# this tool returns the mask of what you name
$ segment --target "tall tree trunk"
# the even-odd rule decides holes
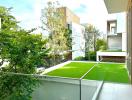
[[[96,33],[94,33],[94,52],[96,52]]]

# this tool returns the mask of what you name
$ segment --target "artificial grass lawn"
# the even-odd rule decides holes
[[[85,79],[98,80],[102,80],[112,82],[127,83],[129,83],[130,82],[127,71],[125,67],[125,64],[113,63],[101,63],[99,64],[95,67],[84,77]]]
[[[48,73],[47,74],[47,75],[54,76],[71,77],[69,78],[79,78],[85,74],[93,65],[94,65],[96,64],[91,62],[89,63],[84,63],[76,62],[72,62],[68,64],[63,66],[63,67],[60,68],[55,70]]]
[[[131,82],[130,81],[128,76],[127,71],[125,67],[125,64],[113,63],[100,63],[96,65],[84,78],[84,79],[95,80],[102,80],[112,82],[127,83]],[[47,75],[54,76],[68,77],[73,78],[79,78],[85,74],[92,66],[96,64],[97,63],[90,62],[86,63],[80,62],[72,62],[60,68],[55,70],[48,73],[47,74]]]

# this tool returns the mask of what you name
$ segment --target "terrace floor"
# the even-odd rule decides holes
[[[104,83],[104,84],[101,91],[97,100],[132,100],[132,85],[124,84],[110,83]]]

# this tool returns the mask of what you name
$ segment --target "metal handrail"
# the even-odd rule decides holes
[[[3,72],[1,71],[0,73],[11,75],[15,75],[28,76],[40,77],[49,78],[58,78],[65,79],[76,80],[80,80],[77,78],[71,78],[67,77],[53,76],[46,75],[34,74],[26,74],[22,73],[8,72]]]

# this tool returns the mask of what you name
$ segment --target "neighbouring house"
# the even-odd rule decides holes
[[[127,36],[126,31],[126,13],[119,13],[115,15],[117,16],[116,17],[115,19],[107,20],[107,49],[104,53],[104,51],[98,51],[97,54],[97,61],[98,61],[102,58],[103,61],[108,61],[112,62],[110,61],[119,62],[125,62],[126,56],[126,40],[127,42],[126,38],[127,40],[126,34]]]
[[[65,26],[67,26],[73,22],[73,23],[80,24],[80,18],[69,9],[70,8],[65,7],[62,7],[58,8],[61,12],[63,16],[63,22]]]
[[[79,24],[73,23],[71,23],[72,37],[72,59],[74,60],[76,58],[81,56],[82,58],[82,56],[85,57],[85,38],[84,40],[85,27]]]
[[[72,33],[71,32],[72,44],[71,42],[72,46],[71,50],[66,51],[70,53],[70,55],[68,59],[72,60],[76,58],[76,57],[83,56],[85,55],[85,51],[84,50],[85,46],[85,42],[84,42],[85,40],[83,36],[84,34],[85,29],[84,26],[80,25],[80,18],[69,9],[70,8],[64,7],[59,7],[61,8],[57,8],[59,11],[60,9],[60,11],[63,16],[63,23],[66,28],[70,29]],[[78,42],[81,41],[83,42]],[[83,47],[83,51],[82,49]]]
[[[109,14],[115,13],[126,12],[126,23],[127,29],[126,27],[127,31],[127,33],[126,31],[127,35],[127,54],[126,58],[127,62],[127,66],[131,80],[132,80],[132,0],[104,0],[105,4]]]
[[[108,50],[113,50],[126,51],[126,14],[124,13],[120,13],[116,14],[117,18],[113,20],[108,20],[107,23],[107,42]]]
[[[72,57],[71,59],[73,60],[78,57],[83,56],[84,58],[85,54],[85,48],[84,50],[85,46],[85,42],[84,35],[85,30],[84,25],[83,27],[80,23],[80,18],[69,9],[70,8],[65,7],[61,7],[58,9],[62,11],[60,12],[62,12],[64,17],[63,16],[63,21],[64,25],[70,29],[72,33],[71,35],[72,39],[72,48],[71,53],[72,51],[71,55],[72,54],[71,58]]]

